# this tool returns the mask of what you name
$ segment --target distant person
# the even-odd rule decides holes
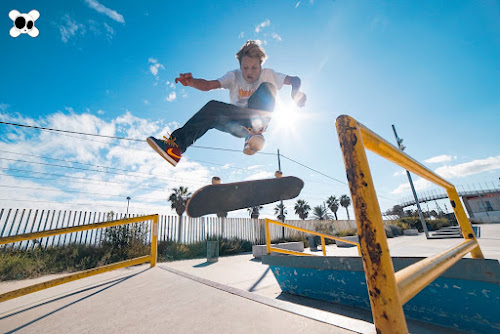
[[[182,73],[174,82],[203,91],[223,88],[229,90],[231,104],[212,100],[204,106],[182,127],[174,131],[168,138],[158,139],[150,136],[147,140],[148,144],[174,167],[179,162],[185,150],[209,130],[214,128],[220,131],[229,133],[239,138],[245,138],[243,153],[251,155],[263,148],[265,141],[262,134],[266,129],[271,119],[275,104],[276,91],[281,89],[283,85],[291,85],[291,96],[297,106],[304,107],[306,100],[306,95],[300,91],[301,81],[299,77],[286,75],[262,66],[267,57],[259,41],[248,40],[241,48],[236,55],[241,68],[228,72],[217,80],[194,79],[191,73]]]

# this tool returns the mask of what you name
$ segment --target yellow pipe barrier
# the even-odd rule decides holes
[[[427,258],[400,270],[395,274],[402,306],[420,292],[424,288],[462,258],[473,249],[477,247],[477,241],[473,240],[467,240],[459,245],[443,253]]]
[[[360,128],[355,120],[348,116],[340,116],[337,120],[337,131],[344,158],[351,195],[356,216],[357,230],[359,235],[362,258],[374,323],[378,333],[408,333],[406,322],[400,300],[391,257],[389,251],[381,214],[367,159]]]
[[[484,258],[464,209],[454,186],[359,123],[350,116],[342,115],[337,118],[336,125],[341,148],[343,153],[349,185],[356,217],[362,257],[374,322],[377,332],[404,333],[408,332],[402,306],[426,286],[469,252],[473,258]],[[465,240],[462,244],[435,256],[420,261],[395,273],[389,251],[381,214],[366,155],[365,148],[398,165],[432,182],[445,188],[453,208]]]
[[[364,146],[367,149],[392,162],[409,171],[414,173],[431,182],[445,188],[452,206],[463,235],[465,239],[472,239],[477,240],[472,227],[466,216],[465,212],[454,185],[445,180],[394,146],[358,122],[352,119],[356,123],[360,130]],[[484,258],[479,245],[471,252],[472,258]]]
[[[361,132],[364,145],[367,149],[407,170],[416,174],[426,179],[431,182],[439,185],[445,188],[453,187],[454,186],[415,160],[395,146],[391,144],[381,137],[374,133],[363,125],[351,118],[358,126]]]
[[[36,284],[23,288],[7,292],[7,293],[0,294],[0,302],[19,297],[28,294],[32,293],[55,286],[59,285],[83,278],[91,276],[113,270],[125,267],[141,264],[147,262],[151,260],[151,255],[141,257],[95,268],[91,269],[48,281]]]
[[[345,240],[341,238],[328,235],[294,226],[290,225],[280,222],[267,219],[265,221],[266,241],[267,251],[268,256],[271,252],[271,251],[281,253],[293,255],[306,256],[313,255],[311,254],[303,253],[291,251],[279,248],[271,247],[269,224],[273,224],[296,230],[309,234],[320,236],[322,245],[323,255],[326,256],[326,249],[325,238],[336,240],[351,244],[356,245],[358,249],[358,254],[361,255],[360,250],[359,244],[353,241]]]
[[[153,268],[156,264],[157,260],[158,230],[158,214],[124,219],[106,222],[57,229],[0,238],[0,245],[16,242],[41,238],[82,231],[128,224],[152,220],[151,254],[146,256],[141,257],[99,267],[79,272],[66,276],[12,291],[0,295],[0,302],[45,289],[58,285],[79,279],[105,272],[121,268],[149,262]]]

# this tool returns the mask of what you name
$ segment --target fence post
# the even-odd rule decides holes
[[[156,214],[153,219],[151,246],[151,262],[150,260],[151,267],[155,267],[156,266],[157,258],[158,238],[158,214]]]

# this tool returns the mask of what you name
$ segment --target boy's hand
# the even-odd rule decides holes
[[[292,98],[295,103],[298,107],[304,107],[305,103],[307,99],[306,94],[303,93],[297,90],[298,91],[293,91],[292,89]]]
[[[191,85],[193,81],[193,77],[191,73],[180,73],[180,77],[179,77],[175,79],[175,83],[181,82],[180,83],[184,86],[191,86]]]

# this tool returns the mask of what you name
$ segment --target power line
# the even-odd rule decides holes
[[[143,142],[146,140],[132,138],[113,136],[79,132],[67,130],[63,130],[50,128],[27,125],[0,121],[0,124],[9,125],[27,128],[64,133],[68,133],[112,139],[133,141],[136,142]],[[295,163],[316,173],[340,183],[347,186],[348,184],[299,162],[282,154],[282,156],[290,161]],[[206,149],[241,153],[241,150],[204,146],[192,145],[192,147]],[[106,168],[124,171],[131,173],[145,174],[143,173],[137,172],[111,167],[99,166],[75,162],[71,162],[101,168]],[[259,154],[275,156],[275,153],[264,152],[256,152]],[[70,161],[59,159],[45,157],[48,159],[58,160],[68,162]],[[388,200],[394,201],[394,200],[381,195],[377,195]],[[202,162],[217,165],[216,163],[201,161]],[[86,170],[89,171],[101,172],[102,171],[90,170]],[[231,167],[243,170],[246,169],[235,167]],[[78,169],[77,167],[72,167],[70,168]],[[57,166],[60,167],[64,167],[69,168],[65,166]],[[114,174],[123,175],[123,174],[114,173]],[[21,153],[13,153],[17,155]],[[182,181],[176,179],[171,180]],[[105,173],[111,173],[110,171]]]
[[[44,127],[34,126],[15,123],[6,122],[0,121],[0,124],[8,125],[27,128],[34,129],[64,133],[68,133],[75,134],[90,136],[106,138],[111,139],[124,140],[138,142],[145,142],[145,140],[143,139],[130,138],[124,137],[112,136],[97,134],[79,132],[75,131],[65,130],[56,129]],[[193,145],[190,147],[205,149],[224,151],[241,153],[241,150],[222,148],[206,146]],[[274,153],[264,152],[257,152],[257,154],[270,155],[274,155]]]
[[[0,159],[5,160],[19,162],[29,163],[49,166],[80,170],[91,172],[105,173],[125,176],[152,180],[175,181],[180,181],[189,183],[204,184],[200,182],[195,180],[186,179],[164,178],[155,178],[143,176],[135,175],[130,175],[116,172],[82,168],[78,167],[60,165],[40,162],[29,161],[17,159],[13,159],[5,158],[0,157]],[[148,174],[136,172],[128,171],[131,173],[136,173],[148,175]],[[104,168],[108,168],[104,166],[96,166],[97,167]]]

